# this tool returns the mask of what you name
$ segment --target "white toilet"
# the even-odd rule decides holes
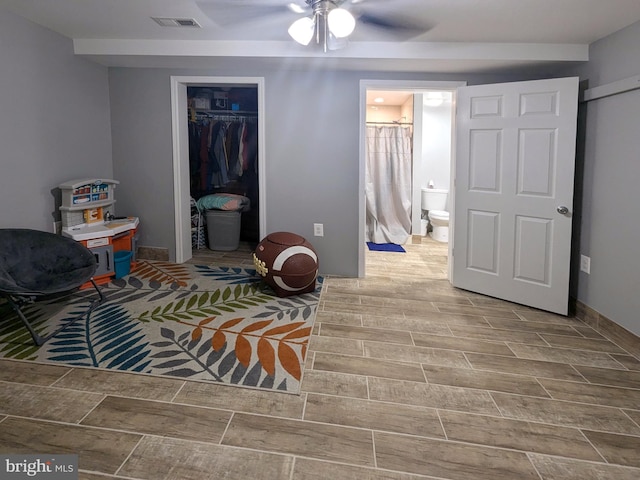
[[[432,230],[431,235],[434,240],[445,243],[448,242],[449,230],[449,212],[446,211],[448,190],[431,188],[422,188],[421,197],[421,208],[428,211],[428,219],[432,226]]]

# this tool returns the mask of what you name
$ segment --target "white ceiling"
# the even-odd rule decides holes
[[[278,60],[293,68],[315,65],[337,68],[385,71],[485,71],[561,62],[579,62],[588,60],[588,44],[640,20],[640,0],[353,0],[351,8],[393,19],[401,17],[428,28],[426,32],[402,42],[359,23],[346,49],[325,53],[311,46],[302,47],[290,40],[286,32],[288,25],[298,16],[285,10],[279,15],[262,15],[226,26],[214,23],[213,18],[222,24],[239,12],[261,13],[251,5],[284,6],[291,0],[0,0],[0,6],[74,40],[75,52],[109,66],[176,67],[203,67],[242,64],[250,57],[256,66],[268,66]],[[193,18],[203,27],[161,27],[150,17]]]

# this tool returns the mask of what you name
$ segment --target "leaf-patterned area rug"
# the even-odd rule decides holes
[[[0,357],[51,363],[161,375],[299,394],[306,350],[316,314],[323,278],[318,278],[316,290],[312,293],[279,298],[252,269],[205,266],[141,260],[129,275],[100,287],[107,299],[93,311],[88,322],[83,319],[72,324],[42,346],[36,347],[26,329],[7,303],[0,305]],[[95,289],[86,289],[63,298],[39,301],[24,307],[23,311],[38,333],[45,335],[84,310],[96,295]]]

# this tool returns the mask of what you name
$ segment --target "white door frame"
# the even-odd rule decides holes
[[[431,90],[451,91],[453,96],[452,108],[455,108],[456,88],[468,85],[466,81],[426,81],[404,80],[370,80],[362,79],[360,83],[360,116],[359,175],[358,196],[359,200],[358,239],[358,276],[361,278],[365,276],[365,236],[366,218],[365,195],[366,155],[365,151],[366,135],[366,94],[368,90],[411,91],[415,93],[425,92]],[[420,191],[414,184],[412,195],[412,205],[420,205]],[[452,156],[451,163],[452,173],[455,167],[454,162],[455,154],[455,128],[452,124]],[[450,198],[454,197],[453,174],[450,189]],[[412,175],[415,179],[417,171],[416,162],[414,162],[414,168]],[[449,242],[449,255],[451,254],[452,242]],[[455,109],[451,116],[455,120]]]
[[[187,86],[238,85],[256,86],[258,95],[258,161],[259,211],[259,235],[262,239],[266,231],[266,220],[265,215],[266,209],[265,150],[265,122],[264,77],[224,77],[202,76],[171,76],[172,139],[173,147],[173,166],[175,218],[175,263],[183,263],[192,257],[190,217],[189,149],[188,130],[188,118],[186,114],[187,98]]]

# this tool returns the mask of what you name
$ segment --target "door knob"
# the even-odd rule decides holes
[[[557,212],[563,215],[564,215],[568,214],[569,210],[566,206],[558,206],[557,208]]]

